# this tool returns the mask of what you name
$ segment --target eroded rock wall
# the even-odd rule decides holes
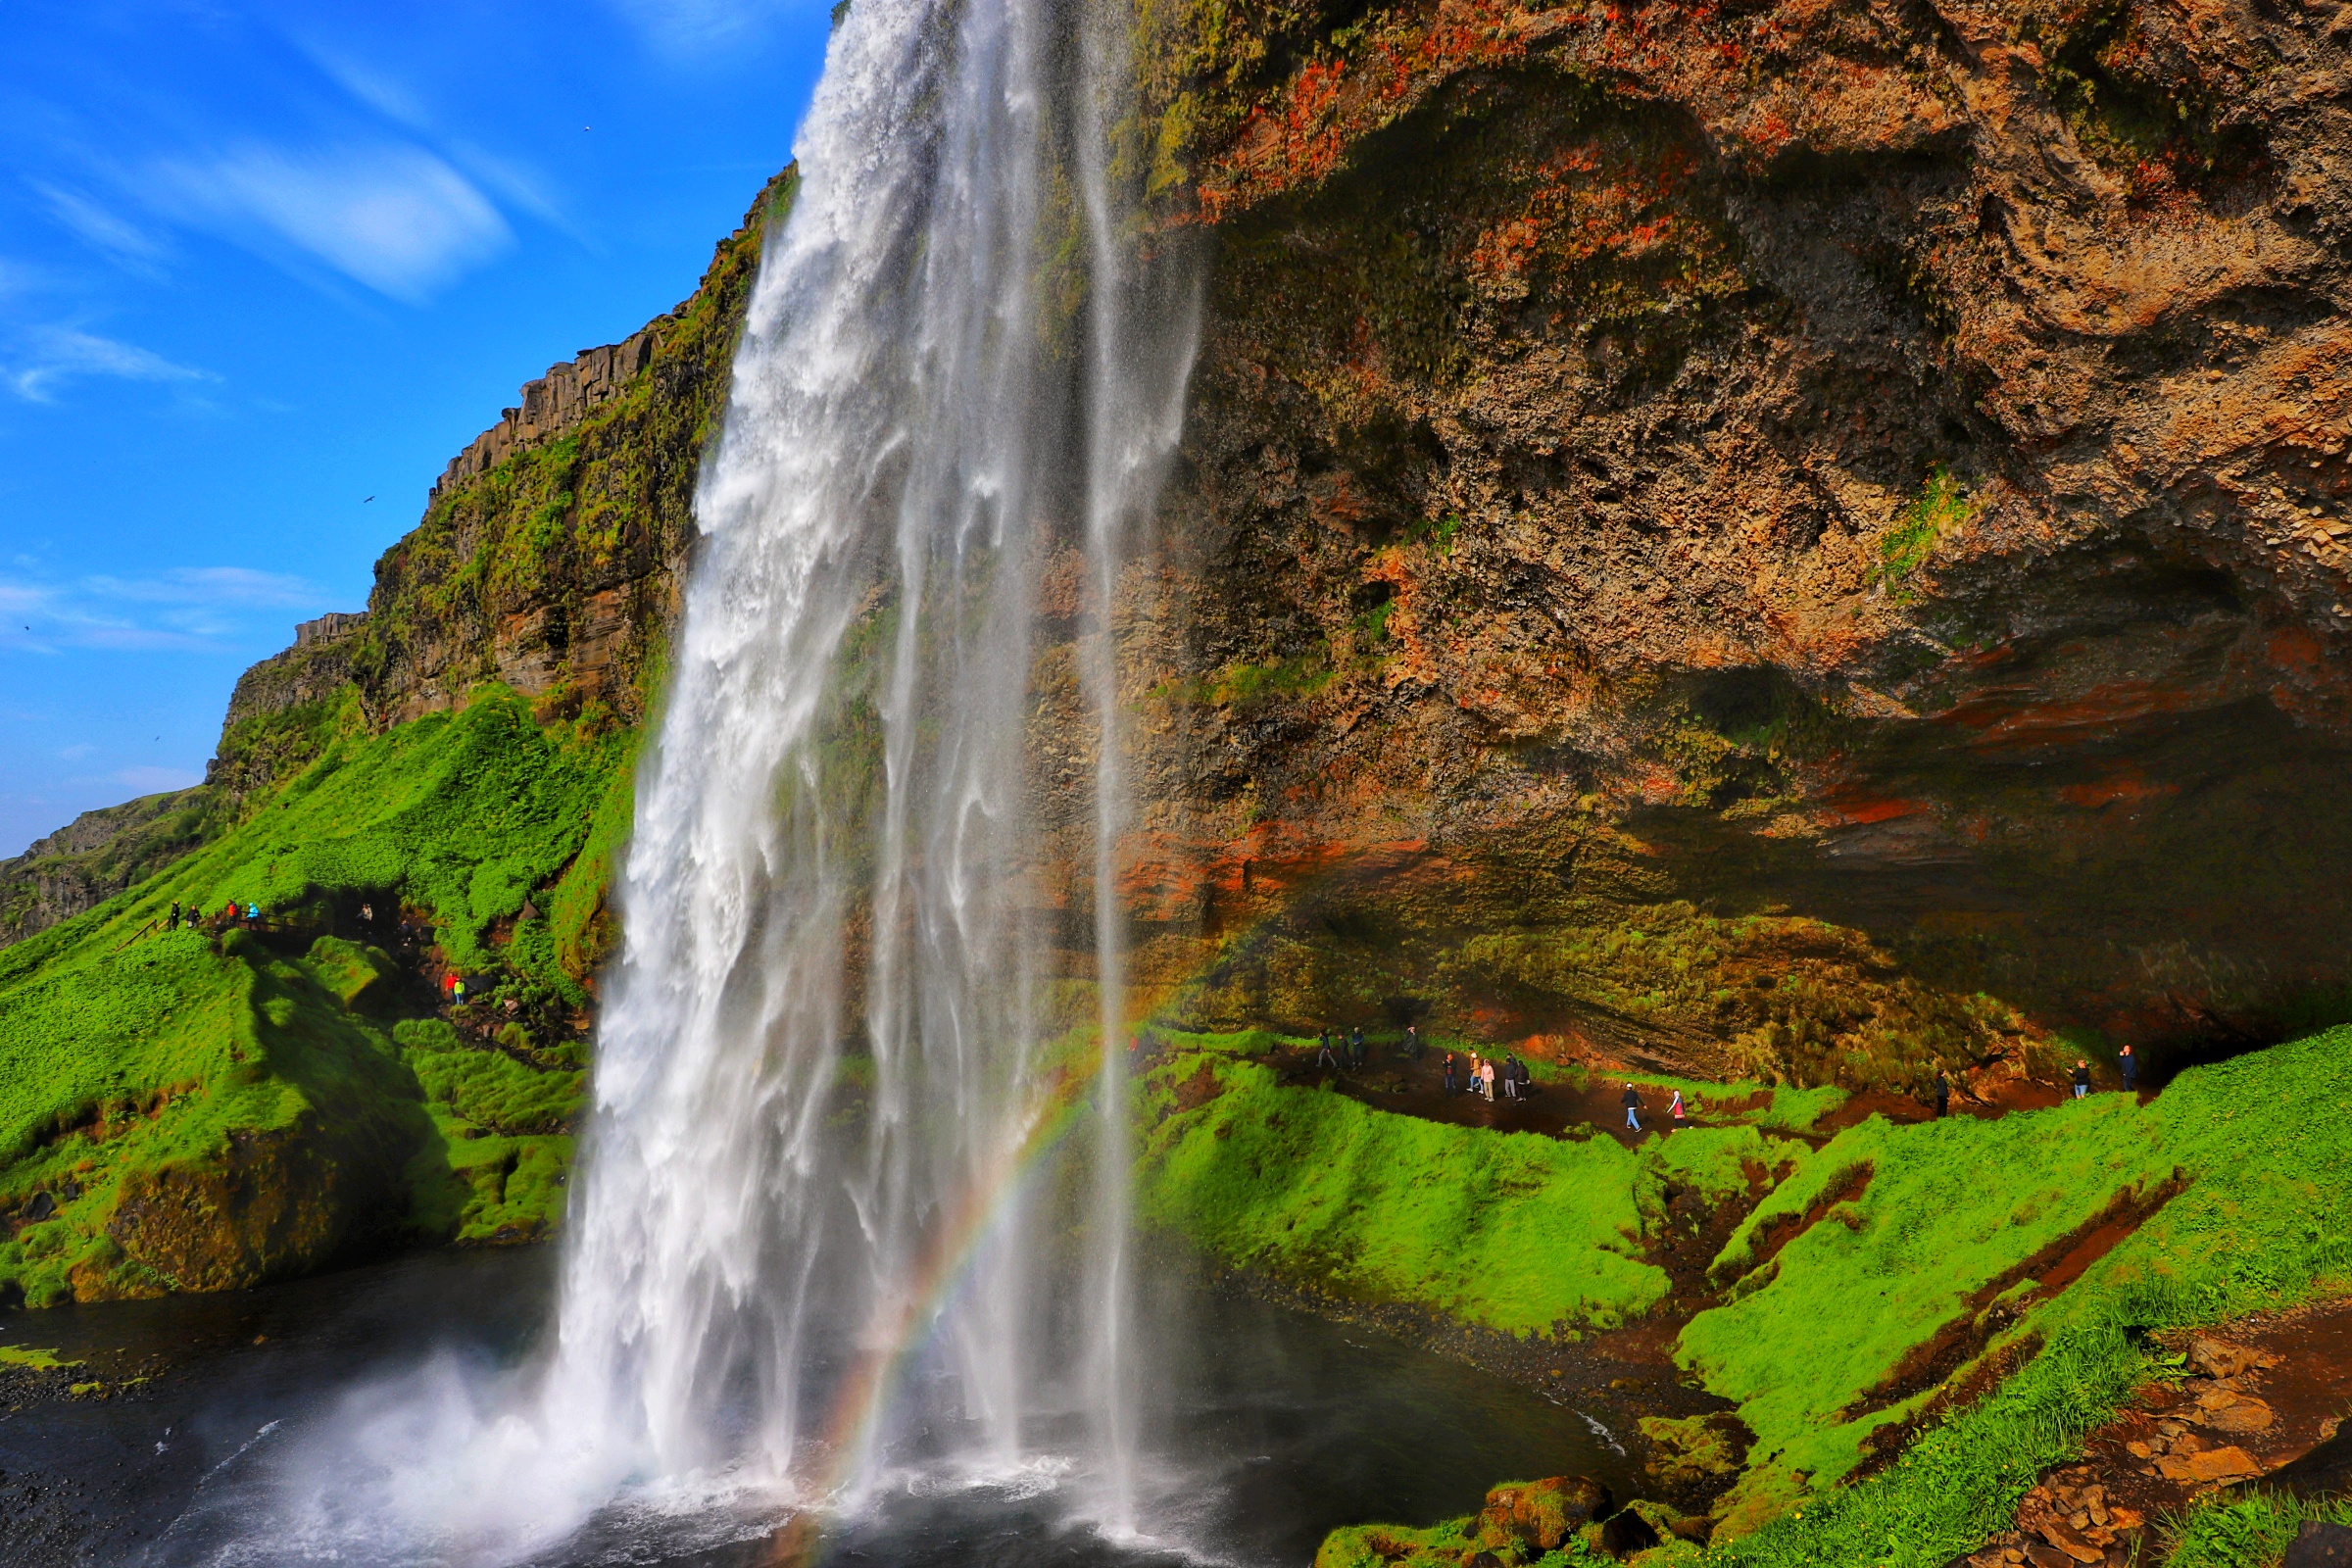
[[[1138,886],[1156,976],[1199,1020],[1417,1010],[1709,1068],[1850,1076],[1890,1050],[1912,1083],[1936,1059],[2055,1054],[2054,1030],[2181,1052],[2275,1035],[2341,1008],[2352,970],[2346,899],[2347,524],[2346,47],[2332,10],[2146,3],[2082,8],[1443,4],[1153,8],[1146,54],[1160,155],[1178,226],[1206,226],[1215,258],[1182,485],[1126,611],[1152,821]]]

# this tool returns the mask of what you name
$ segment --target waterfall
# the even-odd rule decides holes
[[[333,1430],[270,1462],[270,1528],[246,1531],[226,1495],[179,1522],[191,1540],[229,1520],[216,1563],[629,1561],[858,1508],[888,1485],[1044,1484],[1109,1539],[1137,1531],[1142,1387],[1129,1256],[1126,1015],[1117,843],[1126,820],[1115,625],[1139,593],[1127,564],[1177,439],[1199,299],[1183,257],[1146,245],[1130,26],[1118,0],[857,0],[839,26],[796,150],[801,176],[789,215],[768,233],[723,424],[697,492],[702,532],[616,897],[624,935],[604,1011],[551,1345],[508,1373],[448,1359],[345,1396]]]
[[[762,1473],[855,1503],[894,1464],[1010,1469],[1050,1451],[1083,1467],[1107,1530],[1133,1528],[1138,1398],[1128,1259],[1125,1011],[1116,853],[1125,810],[1113,621],[1127,554],[1174,443],[1192,349],[1194,295],[1180,268],[1141,254],[1128,29],[1114,7],[1031,0],[857,0],[837,33],[798,148],[802,181],[757,283],[724,426],[700,486],[701,542],[618,899],[625,939],[600,1031],[595,1097],[538,1423],[612,1478]],[[1041,617],[1061,617],[1077,646],[1071,669],[1032,634]]]

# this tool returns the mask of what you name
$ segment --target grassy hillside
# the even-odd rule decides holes
[[[231,831],[127,893],[0,954],[0,1287],[30,1301],[231,1286],[317,1266],[346,1251],[399,1239],[534,1235],[554,1222],[585,1071],[577,1018],[608,927],[602,895],[626,810],[633,737],[594,711],[545,724],[512,691],[486,686],[466,709],[369,735],[352,706],[313,716],[324,750]],[[172,903],[212,911],[232,901],[265,908],[263,928],[165,932],[158,921]],[[450,968],[472,977],[469,1005],[448,1009],[428,978]]]
[[[2005,1525],[2022,1494],[2156,1369],[2147,1336],[2352,1290],[2352,1104],[2340,1069],[2352,1031],[2340,1029],[2185,1073],[2148,1105],[2115,1095],[1985,1122],[1969,1118],[1896,1127],[1875,1117],[1815,1148],[1775,1145],[1782,1179],[1714,1261],[1723,1295],[1683,1328],[1674,1359],[1737,1408],[1755,1439],[1734,1490],[1719,1507],[1714,1559],[1770,1568],[1809,1563],[1942,1564]],[[1594,1269],[1592,1254],[1619,1249],[1569,1233],[1481,1255],[1486,1298],[1569,1298],[1563,1280],[1638,1279],[1621,1255]],[[1319,1137],[1296,1146],[1299,1160],[1260,1166],[1269,1208],[1250,1214],[1249,1236],[1274,1236],[1289,1225],[1269,1207],[1288,1192],[1302,1229],[1317,1225],[1326,1165],[1355,1138],[1396,1157],[1420,1136],[1367,1129],[1347,1142]],[[1429,1532],[1385,1527],[1334,1536],[1325,1566],[1404,1560],[1462,1539],[1451,1523]],[[2041,1290],[2056,1250],[2120,1203],[2154,1211],[2072,1284]],[[1251,1084],[1223,1120],[1323,1127],[1338,1097]],[[1217,1183],[1163,1155],[1147,1190],[1156,1213],[1220,1212]],[[1441,1164],[1391,1157],[1383,1192],[1461,1179]],[[1638,1210],[1646,1177],[1631,1155],[1579,1168],[1596,1183],[1625,1179]],[[1213,1102],[1161,1123],[1154,1149],[1184,1145],[1210,1118]],[[1350,1222],[1374,1236],[1407,1216],[1371,1192]],[[1939,1414],[1930,1402],[1983,1370],[1990,1394]],[[1814,1217],[1760,1267],[1749,1267],[1780,1220]],[[1901,1456],[1846,1487],[1883,1430]],[[1597,1322],[1640,1298],[1631,1283],[1613,1301],[1584,1290],[1586,1314]],[[1439,1268],[1414,1298],[1463,1310]],[[1626,1193],[1603,1184],[1594,1200],[1620,1206]],[[1267,1158],[1263,1142],[1233,1158]],[[1925,1418],[1915,1441],[1901,1423]]]
[[[1142,1218],[1180,1231],[1233,1262],[1365,1301],[1420,1301],[1476,1324],[1515,1334],[1614,1325],[1653,1308],[1669,1291],[1669,1275],[1644,1257],[1645,1241],[1662,1222],[1669,1184],[1718,1199],[1744,1190],[1746,1167],[1777,1163],[1802,1148],[1746,1126],[1695,1129],[1634,1152],[1604,1136],[1572,1141],[1453,1126],[1376,1110],[1339,1093],[1279,1087],[1271,1067],[1211,1048],[1182,1052],[1150,1077],[1146,1114],[1154,1121],[1144,1147],[1138,1191]],[[1199,1046],[1218,1037],[1175,1037]]]

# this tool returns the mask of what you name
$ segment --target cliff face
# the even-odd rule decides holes
[[[1163,551],[1134,581],[1126,635],[1148,722],[1152,830],[1136,886],[1157,976],[1200,1021],[1436,1006],[1575,1052],[1914,1082],[1930,1057],[2025,1059],[2062,1028],[2180,1052],[2269,1036],[2341,1007],[2352,972],[2351,839],[2338,808],[2347,763],[2347,230],[2345,33],[2317,13],[2154,3],[2064,8],[1445,4],[1155,8],[1146,48],[1164,173],[1214,244],[1208,331]]]
[[[524,387],[521,402],[454,460],[436,486],[420,525],[379,560],[366,619],[350,633],[349,663],[372,719],[396,722],[457,704],[475,683],[495,679],[566,710],[601,702],[625,723],[641,716],[694,530],[691,502],[701,454],[724,406],[734,346],[759,260],[759,236],[769,215],[789,201],[794,177],[789,170],[766,186],[742,227],[720,244],[699,289],[685,303],[617,345],[592,349]]]
[[[212,793],[201,787],[164,793],[82,813],[62,829],[30,844],[21,855],[0,862],[0,948],[9,945],[100,904],[186,853],[213,829]]]

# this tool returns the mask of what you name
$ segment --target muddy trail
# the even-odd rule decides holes
[[[1727,1126],[1753,1122],[1769,1103],[1767,1095],[1685,1091],[1683,1119],[1670,1114],[1671,1092],[1634,1072],[1621,1077],[1594,1070],[1581,1086],[1563,1078],[1522,1085],[1522,1098],[1507,1097],[1498,1084],[1493,1102],[1467,1088],[1467,1056],[1457,1052],[1457,1088],[1449,1094],[1444,1082],[1444,1052],[1430,1047],[1415,1060],[1387,1046],[1374,1048],[1364,1068],[1335,1068],[1319,1061],[1318,1048],[1313,1044],[1279,1048],[1262,1058],[1286,1085],[1318,1087],[1327,1082],[1368,1106],[1447,1124],[1556,1137],[1601,1132],[1630,1147],[1682,1127]],[[1878,1090],[1849,1092],[1842,1102],[1802,1129],[1773,1126],[1774,1135],[1798,1139],[1816,1148],[1875,1113],[1899,1124],[1935,1120],[1934,1103]],[[1949,1113],[1988,1119],[2061,1104],[2066,1089],[2028,1077],[1971,1086],[1957,1086]],[[1628,1124],[1623,1096],[1631,1082],[1642,1099],[1638,1130]]]

